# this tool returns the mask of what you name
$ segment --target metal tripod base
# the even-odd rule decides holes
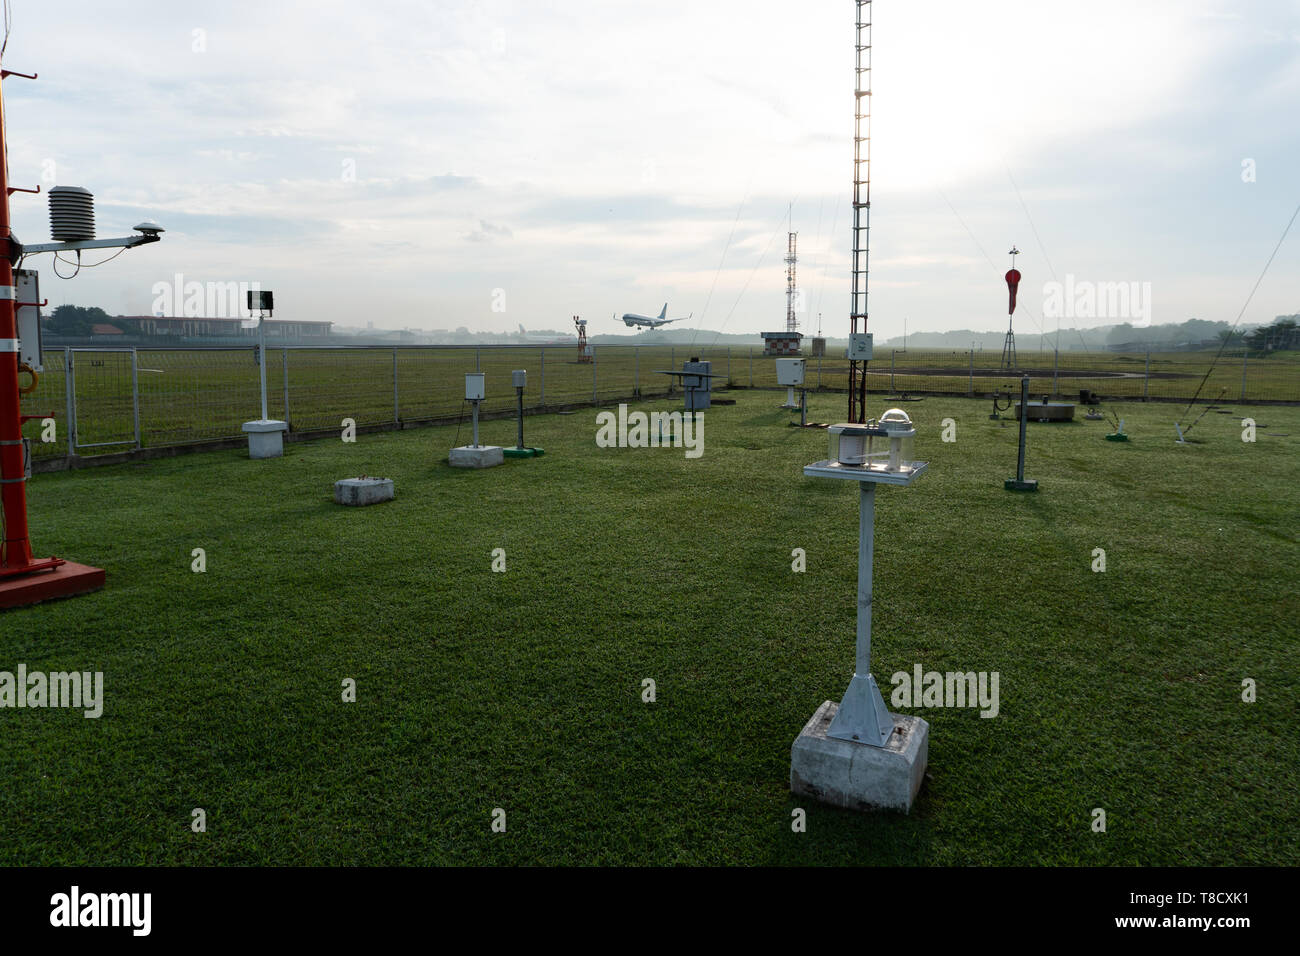
[[[872,675],[855,674],[826,733],[828,737],[883,747],[888,741],[894,729],[894,720],[887,710],[881,693]]]

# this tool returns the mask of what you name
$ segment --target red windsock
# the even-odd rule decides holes
[[[1006,273],[1005,277],[1009,291],[1009,315],[1013,314],[1016,306],[1016,300],[1018,284],[1021,278],[1021,273],[1017,270],[1013,268]]]

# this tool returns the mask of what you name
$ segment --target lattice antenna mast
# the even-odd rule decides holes
[[[850,333],[867,332],[870,195],[871,39],[872,0],[857,0],[855,79],[856,77],[853,196],[853,225],[850,326]],[[866,421],[866,361],[850,361],[848,422],[859,423]]]
[[[787,265],[787,307],[786,332],[793,332],[797,331],[798,322],[796,316],[796,270],[797,256],[796,252],[797,240],[797,232],[788,232],[788,252],[785,261]]]

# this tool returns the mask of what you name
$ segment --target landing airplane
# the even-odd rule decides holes
[[[657,317],[650,317],[632,313],[625,314],[621,317],[626,326],[653,329],[671,322],[683,321],[692,317],[693,313],[684,318],[666,319],[667,302]]]

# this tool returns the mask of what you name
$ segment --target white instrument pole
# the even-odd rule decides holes
[[[265,311],[259,311],[259,352],[261,406],[261,419],[264,421],[268,420],[266,356],[265,333],[264,329]]]

